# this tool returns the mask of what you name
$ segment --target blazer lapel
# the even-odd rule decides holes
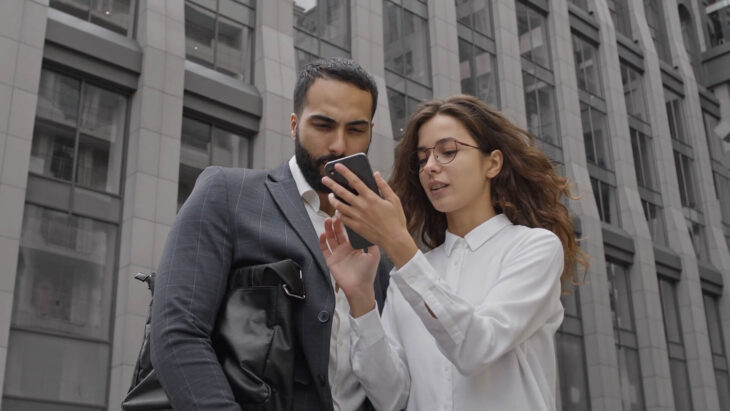
[[[281,212],[292,226],[298,235],[314,257],[322,272],[326,277],[328,285],[330,281],[328,269],[320,248],[317,234],[305,209],[287,162],[270,171],[269,176],[265,184],[274,200]]]

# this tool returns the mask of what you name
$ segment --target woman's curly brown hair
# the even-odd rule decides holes
[[[564,285],[578,283],[576,263],[587,268],[587,256],[578,246],[570,213],[562,201],[563,197],[572,198],[567,178],[559,176],[552,162],[535,144],[534,138],[526,131],[514,125],[501,114],[475,97],[464,95],[457,95],[445,100],[434,100],[421,104],[410,117],[404,136],[397,149],[394,170],[390,184],[400,199],[408,220],[407,225],[409,232],[431,248],[435,248],[444,242],[447,225],[446,216],[433,207],[420,183],[418,173],[413,172],[413,154],[417,149],[419,131],[423,124],[437,115],[448,115],[460,121],[474,138],[482,152],[487,154],[498,148],[503,154],[503,165],[499,174],[491,180],[491,199],[496,212],[505,214],[513,223],[533,228],[540,227],[556,233],[562,243],[564,254],[564,270],[561,277]]]

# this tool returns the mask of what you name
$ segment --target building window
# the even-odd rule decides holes
[[[30,409],[60,409],[65,407],[89,407],[88,409],[105,409],[110,364],[112,299],[115,268],[117,229],[115,225],[26,203],[18,260],[17,277],[7,361],[3,406],[11,410]]]
[[[475,44],[460,38],[458,41],[459,49],[461,88],[462,93],[472,95],[478,98],[493,107],[498,105],[496,81],[496,64],[495,55],[479,47]]]
[[[652,240],[657,243],[667,246],[666,227],[664,221],[662,207],[642,198],[641,201],[644,213],[649,229]]]
[[[656,174],[655,165],[652,147],[652,138],[646,134],[642,133],[635,129],[630,128],[630,133],[632,148],[634,163],[637,177],[637,181],[639,186],[649,190],[658,191],[658,182],[656,178]]]
[[[432,97],[431,83],[432,85],[427,8],[424,4],[420,3],[397,4],[389,0],[383,0],[383,30],[387,92],[394,140],[398,140],[402,138],[403,129],[407,118],[418,103]]]
[[[602,97],[602,89],[600,79],[600,74],[598,69],[597,52],[597,47],[587,41],[573,32],[572,39],[574,54],[575,66],[579,89],[596,96]]]
[[[664,320],[665,332],[669,358],[670,372],[675,405],[675,409],[680,410],[691,410],[692,406],[691,395],[688,376],[685,351],[683,342],[682,329],[676,293],[676,282],[660,276],[659,281],[659,288]]]
[[[75,185],[117,195],[119,189],[127,107],[127,97],[89,83],[85,80],[60,74],[43,68],[41,75],[29,170],[33,173],[69,182]]]
[[[728,369],[728,365],[727,358],[724,347],[724,338],[718,303],[720,297],[703,291],[703,298],[706,317],[716,379],[717,389],[720,405],[720,409],[726,410],[730,410],[730,375]]]
[[[294,36],[297,71],[307,64],[321,57],[327,58],[332,57],[350,57],[350,8],[349,1],[331,0],[294,0]]]
[[[557,133],[557,121],[554,103],[555,99],[554,90],[554,86],[523,70],[523,80],[528,131],[534,136],[544,142],[556,147],[560,147],[560,142]]]
[[[250,1],[222,0],[186,0],[185,7],[186,58],[191,61],[238,79],[247,83],[251,82],[253,55],[253,33],[255,25],[255,12]]]
[[[473,30],[478,33],[482,34],[491,38],[493,37],[492,16],[490,8],[490,0],[455,0],[455,4],[457,17],[457,22]]]
[[[698,207],[695,190],[695,180],[693,177],[692,166],[693,160],[687,156],[675,150],[674,152],[673,150],[681,201],[682,206],[695,209]]]
[[[547,21],[545,16],[521,2],[517,2],[516,7],[519,41],[520,53],[522,57],[544,68],[550,69],[551,67],[548,44],[547,27]]]
[[[713,171],[713,177],[716,195],[720,205],[722,222],[726,226],[730,227],[730,177]]]
[[[670,130],[670,135],[673,140],[683,143],[689,144],[686,133],[686,130],[684,124],[684,117],[682,113],[681,98],[671,91],[665,89],[666,108]]]
[[[708,32],[709,42],[713,48],[730,41],[730,3],[714,0],[705,0],[703,1],[706,17],[706,24]]]
[[[623,62],[620,62],[622,81],[624,92],[627,114],[645,123],[649,122],[647,109],[642,82],[642,76],[640,72],[631,66]]]
[[[573,4],[586,11],[588,11],[588,1],[586,0],[569,0],[569,2]]]
[[[556,343],[561,402],[563,411],[590,411],[590,402],[588,388],[587,368],[578,289],[574,288],[571,293],[561,298],[564,309],[564,320],[556,334]]]
[[[199,175],[206,167],[213,165],[228,167],[247,167],[249,163],[249,140],[241,135],[221,128],[211,123],[184,116],[182,125],[180,162],[178,192],[178,210],[190,194]]]
[[[590,177],[592,187],[599,214],[601,221],[618,226],[620,226],[618,215],[618,211],[616,193],[616,187],[606,182],[600,180],[594,177]]]
[[[612,159],[606,134],[607,128],[605,124],[605,114],[587,104],[580,102],[583,133],[586,153],[586,158],[590,163],[607,170],[613,170]]]
[[[632,35],[630,13],[627,0],[608,0],[608,7],[617,32],[631,39]]]
[[[606,265],[609,285],[609,293],[618,361],[621,393],[623,410],[641,410],[645,409],[637,338],[631,294],[630,281],[627,268],[612,261],[606,261]]]
[[[663,1],[657,0],[644,0],[644,5],[646,17],[646,21],[649,28],[650,33],[655,45],[658,57],[665,62],[670,63],[672,62],[668,40],[668,36],[665,24],[664,11],[663,13],[662,5]]]
[[[50,0],[49,5],[50,7],[64,12],[126,36],[131,30],[134,11],[134,0]]]
[[[704,225],[693,221],[689,219],[686,220],[687,227],[692,244],[697,258],[701,261],[709,262],[708,248],[705,234]]]

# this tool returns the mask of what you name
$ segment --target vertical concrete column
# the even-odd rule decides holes
[[[139,1],[137,20],[137,40],[143,52],[143,66],[136,93],[131,97],[122,220],[113,345],[113,349],[108,410],[120,410],[120,402],[129,387],[134,366],[142,339],[144,326],[148,313],[149,293],[147,287],[132,277],[135,272],[156,270],[166,238],[176,214],[178,177],[184,82],[185,44],[184,15],[184,1]]]
[[[292,97],[296,79],[295,57],[293,39],[293,0],[268,0],[257,2],[256,9],[254,83],[263,98],[263,110],[258,133],[253,142],[253,168],[261,168],[274,167],[291,157],[295,151],[290,131],[290,115],[293,111],[293,101]]]
[[[716,196],[710,158],[699,97],[699,92],[691,60],[684,43],[677,4],[662,2],[674,66],[679,72],[684,82],[685,95],[682,104],[682,113],[684,117],[685,132],[692,144],[694,160],[695,185],[704,221],[704,227],[711,264],[723,272],[725,278],[730,280],[730,257],[722,228],[722,220],[719,202]],[[701,283],[697,277],[697,281],[689,282],[684,296],[680,296],[680,305],[684,338],[693,403],[696,409],[719,410],[719,400],[702,293]],[[724,294],[728,294],[726,286]]]
[[[608,6],[605,2],[596,1],[593,10],[600,27],[599,35],[600,39],[598,62],[607,109],[606,123],[613,158],[618,190],[619,213],[621,217],[622,227],[634,240],[635,249],[634,260],[629,270],[636,333],[637,337],[644,398],[647,410],[672,410],[672,404],[667,399],[672,397],[672,392],[663,322],[662,309],[659,294],[652,240],[647,222],[642,210],[641,199],[639,194],[620,68],[615,30]]]
[[[515,1],[494,1],[491,3],[494,26],[496,53],[496,61],[501,110],[511,121],[523,128],[527,127],[522,74],[517,68],[521,67],[518,30],[516,18]]]
[[[383,1],[357,0],[351,0],[351,38],[352,58],[357,62],[374,77],[378,87],[379,96],[374,120],[375,126],[368,155],[374,172],[378,170],[387,178],[391,174],[394,156],[395,141],[392,135],[391,121],[386,87],[384,61],[383,36]]]
[[[433,97],[439,99],[447,98],[461,92],[461,83],[459,65],[458,38],[455,1],[430,1],[428,5],[430,40],[430,48],[432,67]]]
[[[48,0],[1,0],[0,5],[0,84],[0,387],[4,386],[6,359],[14,295],[17,265],[32,140],[47,19]]]
[[[609,289],[606,272],[602,234],[602,225],[592,191],[587,167],[574,58],[569,20],[567,0],[550,1],[550,12],[547,17],[549,42],[555,85],[555,104],[565,166],[565,175],[573,182],[576,193],[581,196],[581,200],[570,200],[570,208],[580,217],[582,233],[581,248],[592,257],[585,283],[579,287],[590,401],[593,408],[606,410],[621,409],[619,379],[609,297]]]
[[[639,41],[644,51],[645,73],[644,73],[650,122],[652,127],[658,174],[667,223],[667,233],[671,249],[680,256],[682,263],[682,280],[677,283],[677,294],[691,393],[694,409],[715,410],[719,409],[707,334],[706,320],[704,313],[698,264],[688,231],[680,198],[679,189],[667,114],[659,59],[646,22],[646,14],[642,2],[631,2],[629,6],[638,23],[634,26],[635,36]],[[676,41],[670,33],[670,44],[673,59],[677,58]],[[670,10],[669,3],[662,3],[665,18],[671,11],[676,15],[676,10]],[[666,24],[668,33],[675,32],[669,20]]]

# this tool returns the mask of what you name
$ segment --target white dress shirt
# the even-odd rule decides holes
[[[424,254],[419,252],[399,270],[393,269],[382,319],[376,309],[352,321],[352,366],[374,406],[380,410],[510,410],[554,410],[556,406],[556,359],[554,336],[563,318],[560,277],[563,270],[563,249],[558,237],[550,231],[512,224],[506,216],[500,214],[476,227],[462,238],[448,232],[442,245]]]
[[[362,405],[366,395],[358,379],[353,373],[350,358],[350,333],[351,333],[349,312],[350,308],[344,292],[340,289],[335,291],[336,298],[335,309],[332,320],[332,327],[330,341],[330,353],[328,369],[329,382],[331,389],[335,411],[353,411],[359,409]],[[324,232],[324,221],[330,216],[320,210],[320,202],[317,194],[306,181],[294,157],[289,160],[289,166],[309,217],[318,236]],[[331,275],[332,282],[334,288],[334,279]]]

